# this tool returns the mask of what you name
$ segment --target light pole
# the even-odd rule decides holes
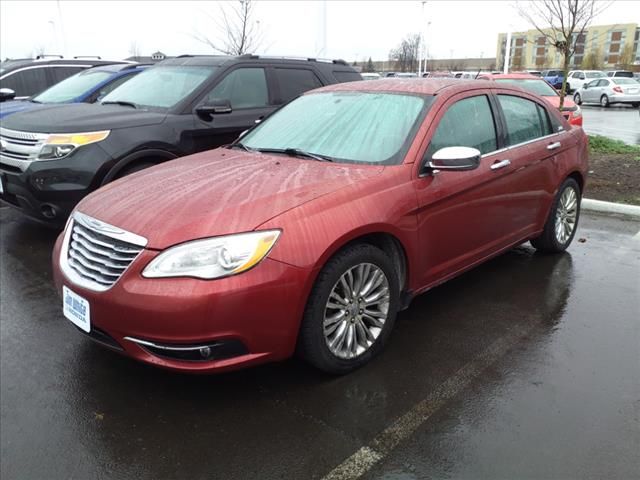
[[[421,78],[423,71],[423,54],[425,50],[426,42],[426,37],[423,30],[420,35],[420,42],[418,48],[419,63],[418,66],[418,77]],[[425,17],[425,8],[426,0],[421,1],[422,7],[422,17],[421,17],[423,29],[424,29]]]

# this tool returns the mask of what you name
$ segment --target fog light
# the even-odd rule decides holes
[[[202,358],[206,359],[210,357],[212,352],[211,353],[211,348],[207,346],[199,348],[199,352]]]

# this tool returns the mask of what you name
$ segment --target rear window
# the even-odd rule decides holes
[[[361,76],[358,72],[352,71],[346,71],[334,70],[333,73],[334,76],[339,83],[354,81],[358,81],[363,80]]]
[[[619,85],[637,85],[638,81],[633,78],[617,78],[617,77],[612,81],[615,83]]]
[[[621,72],[616,72],[614,73],[614,77],[618,77],[633,78],[633,72],[629,71],[619,71]]]
[[[496,79],[495,81],[500,83],[509,84],[520,87],[532,93],[543,96],[558,96],[557,92],[548,84],[544,80],[524,79]]]

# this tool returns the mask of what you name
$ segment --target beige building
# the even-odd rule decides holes
[[[640,70],[640,29],[637,23],[601,25],[590,26],[583,34],[577,35],[575,52],[570,64],[570,68],[598,68],[611,69],[631,66],[635,70]],[[539,70],[553,68],[562,68],[563,60],[562,55],[537,30],[533,29],[523,32],[512,32],[510,60],[510,70]],[[501,71],[504,65],[507,33],[500,33],[498,37],[496,63]]]

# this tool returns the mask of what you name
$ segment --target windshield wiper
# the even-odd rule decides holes
[[[137,109],[138,107],[135,103],[126,101],[105,101],[100,103],[103,105],[114,104],[124,106],[128,106]]]
[[[240,142],[236,142],[228,146],[229,149],[238,148],[248,152],[255,152],[257,151],[247,146]]]
[[[332,157],[324,155],[309,152],[296,148],[274,149],[276,148],[261,148],[256,150],[262,153],[283,153],[290,156],[304,157],[313,159],[318,161],[329,162],[333,162],[334,160]]]

